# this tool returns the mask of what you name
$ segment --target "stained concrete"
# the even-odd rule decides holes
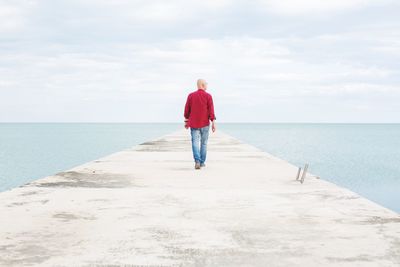
[[[295,181],[297,168],[284,161],[219,131],[210,134],[206,167],[199,170],[193,169],[189,130],[179,130],[173,133],[77,167],[30,183],[18,188],[0,193],[0,266],[255,266],[400,266],[400,215],[378,205],[354,193],[311,175],[307,176],[303,185]]]

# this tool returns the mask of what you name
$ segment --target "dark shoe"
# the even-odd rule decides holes
[[[196,162],[195,165],[195,169],[200,169],[200,163]]]
[[[205,167],[206,166],[205,163],[201,163],[200,166],[201,167]]]

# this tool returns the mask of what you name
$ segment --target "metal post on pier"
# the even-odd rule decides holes
[[[300,167],[299,166],[296,178],[296,180],[299,180],[301,171],[302,168]]]
[[[308,164],[305,164],[305,165],[302,175],[300,182],[303,184],[307,171],[308,167]]]
[[[301,172],[302,170],[301,166],[300,168],[299,166],[296,178],[296,181],[300,181],[302,185],[304,182],[304,178],[305,180],[306,174],[309,166],[308,162],[304,167],[303,172]],[[300,175],[301,173],[301,177],[300,179]]]

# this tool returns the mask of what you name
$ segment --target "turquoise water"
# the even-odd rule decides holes
[[[298,166],[302,166],[306,163],[310,164],[310,172],[324,179],[349,189],[365,197],[400,213],[400,124],[227,124],[222,127],[225,132],[274,155],[284,159]]]
[[[254,124],[248,123],[244,124],[226,123],[217,125],[223,131],[259,148],[299,166],[305,163],[310,163],[310,172],[334,183],[347,188],[400,213],[400,124]],[[53,174],[138,144],[182,128],[182,124],[156,123],[131,124],[87,123],[0,123],[0,191],[16,187],[36,179]]]
[[[84,163],[133,146],[143,142],[177,130],[180,124],[148,123],[119,124],[97,123],[0,123],[0,192],[26,183],[73,167]]]

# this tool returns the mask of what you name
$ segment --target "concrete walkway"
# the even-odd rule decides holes
[[[210,134],[207,167],[194,171],[190,140],[190,131],[180,130],[173,133],[55,175],[41,179],[15,189],[0,193],[0,266],[198,266],[400,266],[400,215],[367,200],[352,192],[310,175],[306,179],[304,184],[294,181],[298,169],[284,161],[272,156],[219,131]]]

